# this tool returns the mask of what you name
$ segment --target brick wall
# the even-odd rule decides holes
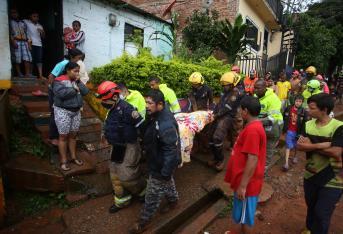
[[[189,16],[196,10],[200,11],[205,10],[205,6],[204,2],[208,2],[205,0],[177,0],[175,5],[173,6],[172,11],[179,14],[179,18],[178,18],[180,26],[178,30],[179,36],[181,32],[186,25],[186,21]],[[210,4],[209,10],[216,10],[219,14],[220,19],[229,19],[232,23],[238,11],[239,0],[212,0],[212,4]],[[146,11],[161,17],[164,11],[174,0],[125,0],[129,3]],[[162,18],[166,19],[170,19],[170,14],[169,14]]]

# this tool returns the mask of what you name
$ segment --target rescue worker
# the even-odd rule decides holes
[[[254,91],[256,95],[259,99],[261,105],[261,109],[259,117],[263,124],[265,128],[267,137],[267,166],[270,165],[274,152],[274,150],[279,140],[281,132],[283,125],[283,117],[281,111],[281,102],[277,95],[273,91],[272,89],[266,87],[266,82],[263,80],[258,80],[254,86]]]
[[[121,93],[119,95],[120,99],[124,100],[130,104],[137,109],[138,113],[145,119],[146,111],[146,105],[145,100],[141,93],[139,91],[135,90],[128,89],[125,83],[118,83],[118,87],[121,91]]]
[[[303,91],[302,95],[304,98],[303,107],[306,108],[307,108],[307,101],[311,96],[322,92],[321,89],[321,85],[319,81],[315,79],[311,79],[313,80],[308,81],[306,85],[306,89]]]
[[[240,79],[237,85],[235,86],[239,89],[240,93],[244,93],[245,89],[244,88],[244,75],[242,74],[240,74],[240,67],[236,65],[234,65],[233,67],[232,65],[231,71],[235,72],[236,73],[240,76]]]
[[[258,79],[256,72],[253,68],[251,71],[250,69],[249,76],[247,76],[244,80],[245,93],[248,95],[252,96],[254,93],[254,85],[255,83]]]
[[[201,73],[197,72],[195,72],[191,74],[189,78],[189,82],[191,83],[192,89],[190,93],[188,94],[188,98],[190,102],[190,111],[192,112],[200,110],[209,110],[213,105],[213,93],[211,88],[204,84],[204,79]]]
[[[181,109],[178,100],[174,91],[168,87],[167,88],[167,84],[160,84],[160,79],[156,77],[153,77],[149,79],[149,85],[151,89],[155,89],[160,90],[163,94],[166,102],[169,106],[170,109],[173,114],[181,112]]]
[[[164,94],[158,90],[152,90],[146,95],[147,119],[147,124],[144,136],[144,144],[149,156],[148,161],[148,170],[149,176],[147,189],[145,198],[145,202],[140,214],[138,221],[130,228],[129,233],[134,234],[142,233],[148,228],[152,218],[160,206],[161,199],[165,197],[167,201],[167,205],[159,211],[162,213],[166,213],[177,207],[179,198],[173,177],[176,169],[181,162],[181,149],[178,125],[173,115],[165,105]]]
[[[140,147],[137,140],[137,129],[144,121],[134,107],[127,102],[119,98],[121,91],[115,83],[110,81],[103,81],[98,88],[98,98],[101,98],[101,103],[108,111],[104,125],[104,134],[106,139],[112,147],[110,170],[110,175],[114,193],[114,204],[110,207],[109,212],[114,213],[129,205],[132,199],[132,195],[136,195],[140,200],[144,199],[146,183],[141,174],[139,163],[141,157],[140,152]]]
[[[317,72],[315,67],[314,66],[310,66],[305,70],[306,78],[302,79],[301,83],[302,87],[303,92],[306,88],[308,80],[309,81],[316,78],[316,74]],[[307,100],[304,100],[304,104],[306,101]]]
[[[221,76],[220,83],[223,88],[223,92],[221,96],[220,100],[216,107],[214,111],[214,122],[210,126],[209,134],[210,138],[209,146],[211,150],[214,157],[213,160],[208,161],[208,166],[213,167],[218,171],[222,170],[224,165],[223,146],[225,138],[230,131],[231,137],[230,142],[233,143],[235,138],[237,134],[237,129],[241,128],[237,116],[239,104],[241,97],[241,95],[239,91],[236,87],[240,79],[239,75],[234,72],[230,71]]]

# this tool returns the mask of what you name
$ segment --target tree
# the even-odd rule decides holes
[[[226,19],[220,23],[221,25],[221,31],[218,38],[218,46],[226,55],[230,64],[233,64],[238,57],[246,53],[246,46],[250,39],[246,38],[245,35],[248,28],[247,24],[243,23],[243,17],[239,14],[236,18],[233,25]]]
[[[301,13],[299,17],[295,23],[295,29],[298,35],[298,43],[297,50],[296,63],[299,68],[308,67],[306,66],[312,65],[316,66],[320,71],[325,71],[328,67],[328,62],[332,56],[336,53],[336,49],[337,39],[333,35],[330,29],[325,26],[320,19],[315,18],[305,13]]]
[[[212,11],[210,15],[209,12],[203,12],[195,11],[187,20],[187,26],[183,29],[182,33],[183,37],[182,37],[184,45],[188,48],[193,56],[194,60],[198,61],[200,59],[209,57],[217,47],[217,39],[219,34],[220,26],[219,28],[218,14],[216,11]]]
[[[329,59],[328,69],[328,73],[331,74],[337,66],[339,67],[343,65],[343,33],[342,35],[343,27],[343,2],[340,0],[323,0],[322,2],[316,3],[309,7],[309,9],[306,13],[313,17],[321,19],[323,25],[330,29],[332,34],[336,39],[336,43],[335,47],[337,52]]]

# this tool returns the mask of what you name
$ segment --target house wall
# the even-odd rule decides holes
[[[71,26],[72,21],[79,20],[82,26],[81,28],[85,33],[86,37],[85,44],[85,49],[86,57],[85,62],[88,70],[94,67],[108,63],[113,59],[122,55],[124,51],[124,27],[126,22],[137,27],[144,29],[144,46],[152,48],[152,53],[155,55],[165,55],[166,58],[171,54],[172,48],[171,46],[161,40],[149,40],[150,35],[154,32],[163,29],[169,33],[168,25],[160,21],[143,16],[140,14],[123,9],[118,10],[110,6],[96,1],[64,0],[63,3],[63,21],[64,27]],[[117,24],[114,28],[108,25],[108,16],[111,13],[117,16]]]
[[[242,0],[239,2],[239,6],[238,11],[242,16],[244,20],[248,18],[253,22],[258,29],[259,32],[258,37],[258,43],[260,46],[259,51],[257,51],[251,48],[249,51],[253,54],[256,55],[262,56],[263,50],[263,40],[265,27],[265,23],[263,21],[258,15],[254,9],[244,0]]]
[[[281,31],[277,31],[272,34],[270,33],[269,35],[268,50],[268,57],[271,57],[279,53],[280,53],[281,42],[282,38],[282,33]]]
[[[0,20],[1,24],[0,31],[0,55],[1,59],[0,66],[0,89],[6,89],[10,88],[11,84],[11,61],[10,57],[9,36],[9,30],[7,6],[7,1],[3,0],[1,0],[0,3]]]

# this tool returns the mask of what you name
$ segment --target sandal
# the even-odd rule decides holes
[[[82,166],[83,165],[83,161],[79,159],[71,159],[70,162],[75,164],[79,166]]]
[[[62,162],[60,168],[64,171],[68,171],[72,168],[68,167],[67,162],[64,162],[63,164]]]

